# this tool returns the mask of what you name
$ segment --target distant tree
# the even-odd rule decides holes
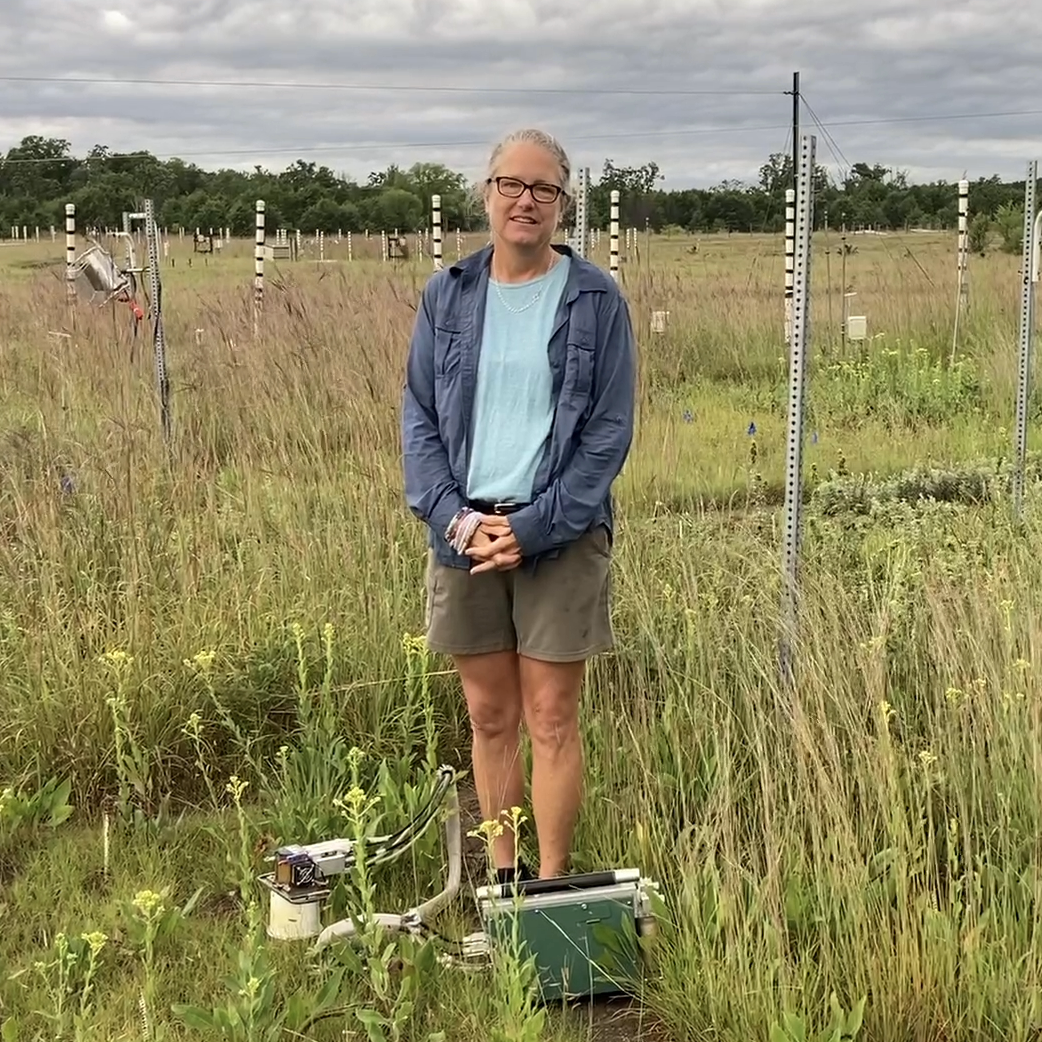
[[[118,154],[102,143],[94,144],[81,159],[73,155],[68,140],[29,134],[0,155],[0,235],[14,226],[61,226],[66,202],[75,202],[80,223],[119,227],[123,211],[138,208],[143,197],[152,197],[161,221],[169,227],[230,227],[238,236],[252,235],[256,199],[265,199],[267,229],[411,231],[430,225],[432,194],[441,195],[443,227],[470,230],[485,227],[484,207],[475,203],[466,177],[441,163],[423,161],[406,168],[395,164],[371,173],[362,185],[313,160],[297,159],[278,172],[255,166],[248,172],[230,169],[205,170],[178,157],[163,161],[146,151]],[[621,226],[656,229],[673,226],[690,230],[780,231],[784,222],[784,193],[791,185],[792,157],[789,153],[770,153],[752,184],[729,180],[708,188],[663,190],[661,170],[655,160],[627,166],[608,158],[588,196],[588,225],[605,228],[609,219],[611,190],[619,190]],[[953,228],[957,219],[957,191],[951,182],[909,183],[907,172],[881,163],[855,162],[841,182],[833,183],[820,165],[815,174],[815,220],[832,226],[869,224],[884,228],[914,227]],[[995,176],[977,178],[970,186],[970,220],[988,221],[999,233],[1006,249],[1019,242],[1021,230],[1015,226],[1023,197],[1023,181],[1005,182]]]

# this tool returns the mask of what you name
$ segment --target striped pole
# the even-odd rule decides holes
[[[958,272],[960,304],[965,304],[968,296],[968,205],[969,183],[967,179],[959,180],[958,189]]]
[[[610,194],[610,255],[609,266],[612,277],[617,281],[619,277],[619,213],[620,191],[612,190]]]
[[[255,207],[254,291],[254,337],[259,336],[260,313],[263,305],[264,287],[264,255],[265,233],[265,203],[264,199],[257,199]]]
[[[443,263],[443,257],[441,199],[440,194],[434,194],[432,198],[433,254],[434,271],[442,271]]]
[[[790,343],[792,330],[795,262],[795,193],[794,189],[787,189],[785,195],[786,202],[785,209],[785,272],[784,337],[786,343]]]
[[[967,220],[969,184],[968,180],[963,179],[958,182],[958,224],[957,247],[957,292],[950,359],[954,363],[958,347],[961,319],[968,297],[968,224]]]
[[[76,299],[76,289],[73,269],[76,255],[76,233],[75,204],[68,203],[65,207],[66,241],[66,276],[67,298],[70,303]]]

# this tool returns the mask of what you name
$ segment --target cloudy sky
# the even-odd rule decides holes
[[[1038,19],[1024,0],[599,0],[165,0],[133,5],[122,0],[0,0],[0,152],[29,134],[65,137],[80,156],[94,144],[186,158],[205,167],[282,168],[300,157],[360,179],[390,163],[441,162],[477,178],[491,142],[510,127],[535,124],[555,132],[595,180],[606,157],[620,164],[659,163],[667,187],[706,186],[731,178],[752,181],[768,155],[789,148],[792,72],[800,69],[805,100],[802,129],[818,131],[818,159],[840,176],[854,161],[876,162],[906,170],[912,180],[985,176],[1022,177],[1027,160],[1041,155],[1042,96],[1037,91],[1042,50]],[[102,84],[92,79],[138,80]]]

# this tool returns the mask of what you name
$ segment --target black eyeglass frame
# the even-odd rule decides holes
[[[495,184],[499,194],[505,197],[515,199],[519,198],[528,190],[534,201],[542,205],[550,205],[555,202],[565,194],[565,188],[545,182],[538,182],[534,184],[529,184],[516,177],[499,176],[485,180],[487,185]],[[515,196],[503,191],[502,181],[512,182],[522,186]],[[554,194],[552,199],[542,199],[536,198],[535,189],[553,190]]]

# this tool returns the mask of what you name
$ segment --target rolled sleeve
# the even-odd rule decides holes
[[[535,501],[510,516],[510,525],[524,557],[532,556],[578,539],[590,526],[624,464],[633,440],[635,407],[636,351],[628,306],[620,292],[610,296],[595,365],[592,408],[584,426],[575,452],[560,474]]]

